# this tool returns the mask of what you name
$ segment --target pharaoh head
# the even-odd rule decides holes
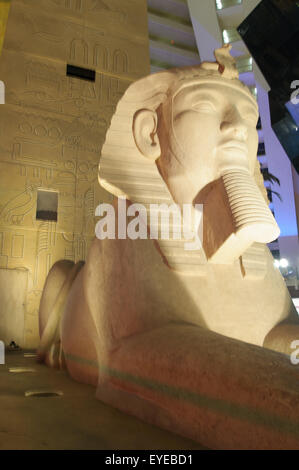
[[[225,263],[232,262],[254,242],[267,243],[278,237],[279,230],[267,204],[267,199],[257,157],[258,136],[256,129],[258,110],[256,101],[248,89],[239,79],[235,62],[230,53],[230,45],[215,51],[216,63],[205,62],[198,66],[171,70],[155,74],[142,79],[131,85],[119,103],[106,138],[101,157],[99,179],[101,185],[115,196],[125,196],[128,200],[145,204],[175,201],[178,205],[197,202],[203,203],[207,227],[204,248],[207,261]],[[217,228],[217,222],[220,218],[222,226]]]

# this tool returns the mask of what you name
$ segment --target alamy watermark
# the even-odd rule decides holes
[[[298,105],[299,103],[299,80],[295,80],[291,83],[290,88],[296,90],[292,92],[291,97],[291,103],[294,105]]]
[[[202,249],[203,223],[203,204],[183,204],[182,208],[176,204],[149,204],[147,208],[141,204],[132,204],[128,206],[125,198],[118,198],[117,217],[116,216],[114,207],[110,204],[103,203],[96,208],[95,215],[103,218],[96,225],[95,231],[97,238],[101,240],[108,239],[129,239],[133,240],[142,239],[169,240],[184,241],[184,249],[190,251]]]

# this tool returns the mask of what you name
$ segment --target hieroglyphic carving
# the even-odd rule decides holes
[[[62,233],[62,238],[64,242],[65,246],[64,253],[64,258],[68,260],[74,260],[75,258],[74,238],[74,235],[71,236],[71,237],[67,234],[66,233]]]
[[[24,121],[20,122],[19,126],[19,130],[22,135],[26,135],[26,141],[33,142],[31,139],[37,137],[43,141],[46,139],[53,144],[56,141],[60,141],[62,136],[62,132],[60,128],[55,123],[48,119],[46,122],[41,123],[40,118],[29,114],[23,116]],[[29,120],[36,121],[35,123]]]
[[[85,233],[88,233],[93,231],[95,225],[94,220],[95,222],[95,194],[93,186],[92,186],[85,192],[84,197],[84,203],[83,210],[84,208],[83,217],[83,227],[85,231]]]
[[[41,172],[41,171],[40,167],[34,167],[33,170],[33,176],[36,178],[40,178]]]
[[[46,179],[49,180],[53,178],[53,170],[52,168],[48,169],[47,167],[46,172]]]
[[[8,262],[8,256],[4,254],[3,250],[4,250],[5,232],[3,231],[4,232],[0,232],[0,267],[3,268],[7,268]]]
[[[12,149],[12,160],[22,163],[26,161],[38,165],[41,163],[41,157],[43,156],[47,166],[51,166],[56,167],[58,158],[51,160],[47,159],[45,153],[45,145],[41,145],[35,144],[33,145],[23,141],[24,142],[14,142]]]
[[[22,116],[17,129],[17,134],[12,145],[11,157],[12,161],[23,164],[20,167],[20,174],[26,175],[24,163],[34,166],[34,177],[39,177],[42,168],[46,168],[46,178],[49,179],[53,173],[53,169],[63,164],[64,154],[64,141],[72,144],[74,138],[70,136],[64,135],[62,130],[57,122],[52,119],[44,119],[39,116],[27,114]],[[69,127],[69,123],[66,123],[67,127]]]
[[[1,120],[4,124],[2,135],[1,172],[7,174],[7,184],[4,178],[0,178],[0,266],[12,269],[16,266],[26,268],[29,273],[27,304],[27,313],[30,317],[26,329],[30,341],[27,346],[35,347],[38,334],[36,318],[43,282],[52,263],[59,259],[66,258],[72,260],[85,258],[87,248],[94,235],[94,206],[101,202],[102,194],[98,191],[97,170],[100,152],[116,103],[132,79],[145,74],[148,66],[143,59],[147,53],[147,45],[142,51],[141,41],[134,42],[135,33],[121,24],[128,14],[132,16],[130,24],[136,23],[137,11],[132,4],[125,6],[122,0],[42,0],[38,2],[14,1],[7,32],[7,46],[2,53],[5,58],[0,67],[9,84],[7,88],[8,106],[3,109]],[[58,191],[58,223],[36,220],[36,193],[39,188]],[[75,65],[97,69],[96,82],[89,82],[66,76],[66,61]],[[140,55],[142,59],[136,74],[129,76],[137,61]],[[147,38],[147,30],[139,28],[137,36]]]
[[[77,178],[79,181],[82,180],[92,182],[96,180],[97,180],[97,165],[91,162],[86,161],[86,162],[82,161],[78,163],[77,174]]]
[[[124,51],[118,49],[114,51],[113,56],[113,71],[118,73],[125,72],[123,73],[128,72],[129,67],[128,66],[128,54]]]
[[[62,7],[69,10],[73,10],[75,12],[107,12],[113,15],[117,15],[121,21],[127,17],[126,13],[119,8],[113,7],[109,5],[109,1],[99,0],[50,0],[56,5]]]
[[[97,43],[93,45],[90,45],[83,39],[76,38],[71,41],[69,57],[70,61],[77,63],[77,62],[96,67],[98,67],[104,71],[119,73],[125,73],[129,72],[129,60],[128,53],[125,51],[120,49],[110,50],[105,46]],[[92,58],[90,52],[92,52]]]
[[[114,50],[110,53],[106,47],[96,44],[94,54],[90,52],[90,67],[97,67],[96,79],[94,83],[65,75],[65,67],[61,68],[58,64],[47,67],[44,60],[24,60],[23,63],[26,68],[25,84],[19,79],[12,83],[13,92],[9,94],[9,101],[13,104],[28,108],[50,112],[84,118],[87,114],[92,115],[100,114],[105,120],[106,107],[115,104],[115,100],[110,102],[110,94],[106,92],[110,86],[110,71],[115,79],[124,74],[129,73],[129,57],[127,53],[119,49]],[[51,123],[51,120],[45,120],[43,116],[31,118],[29,112],[24,115],[22,125],[20,122],[20,135],[30,137],[38,137],[42,139],[43,135],[50,140],[61,138],[61,131],[55,122]],[[80,51],[73,47],[72,54],[76,53],[79,61]],[[84,66],[88,65],[75,60],[74,63]],[[120,82],[130,84],[130,80],[123,81],[119,78]],[[104,111],[99,113],[99,104]],[[122,90],[127,87],[120,85]],[[37,129],[39,122],[42,127]],[[82,61],[86,60],[82,54]]]
[[[70,55],[69,57],[71,61],[75,62],[82,62],[86,65],[88,65],[89,59],[89,49],[86,40],[76,38],[71,41],[70,48]]]
[[[75,257],[76,261],[79,260],[85,260],[86,258],[86,240],[84,236],[77,236],[75,239]]]
[[[59,92],[61,85],[61,80],[54,66],[35,61],[29,61],[26,66],[26,85],[33,87],[40,88],[41,86],[46,88],[48,92],[52,89],[55,92]]]
[[[48,273],[50,270],[53,263],[52,262],[52,253],[48,253],[47,255],[46,262],[46,272]]]
[[[104,10],[112,12],[113,10],[109,5],[108,3],[103,0],[87,0],[86,3],[88,12],[89,11]]]
[[[126,21],[128,16],[125,9],[121,8],[120,6],[116,7],[111,6],[111,1],[105,0],[86,0],[86,7],[88,12],[106,12],[120,22],[124,22]]]
[[[51,43],[56,46],[63,43],[63,37],[56,34],[58,33],[52,29],[49,25],[47,28],[49,30],[41,30],[41,23],[34,18],[32,14],[28,14],[25,10],[22,15],[22,20],[25,25],[26,23],[26,28],[28,31],[32,31],[33,36],[35,40],[43,40]]]
[[[8,201],[0,211],[0,222],[8,224],[21,225],[23,221],[25,216],[31,211],[35,203],[33,194],[34,188],[33,186],[28,186],[24,190]]]
[[[107,71],[109,62],[108,61],[108,49],[104,46],[99,44],[95,44],[94,49],[93,62],[93,66],[95,67],[99,67],[103,70]]]
[[[82,7],[82,0],[65,0],[65,8],[69,8],[70,9],[72,8],[78,11],[81,11]]]
[[[92,83],[72,78],[69,78],[68,83],[68,96],[72,98],[73,103],[79,111],[87,104],[91,101],[96,101],[100,103],[102,101],[103,85],[103,78],[102,74],[97,74],[97,79],[95,83]]]
[[[24,165],[19,165],[20,172],[19,173],[20,176],[25,177],[27,176],[27,167]]]
[[[11,257],[14,258],[23,258],[24,256],[24,252],[25,236],[22,234],[15,234],[12,236],[11,249]]]
[[[45,279],[46,275],[47,275],[50,268],[47,262],[49,253],[51,255],[51,250],[55,247],[57,238],[56,227],[56,222],[45,221],[40,223],[37,236],[36,263],[34,282],[35,287],[39,283],[41,279]]]

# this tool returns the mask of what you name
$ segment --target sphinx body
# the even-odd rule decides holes
[[[128,208],[134,203],[141,203],[148,210],[152,203],[203,204],[203,247],[188,253],[184,248],[184,241],[156,239],[95,239],[90,249],[85,265],[61,261],[54,265],[48,276],[41,301],[40,314],[41,342],[38,356],[50,365],[66,367],[73,378],[96,386],[98,398],[150,422],[198,440],[204,445],[221,448],[292,448],[297,446],[297,419],[299,408],[288,410],[299,376],[287,357],[262,348],[264,345],[290,353],[290,340],[299,338],[298,320],[288,292],[266,244],[278,236],[278,228],[267,206],[256,156],[257,144],[257,107],[249,92],[239,81],[227,48],[216,52],[216,63],[202,65],[197,68],[166,72],[143,79],[132,86],[119,103],[103,148],[99,176],[100,184],[116,197],[125,197]],[[280,425],[283,419],[292,431],[285,434]],[[117,220],[119,203],[116,198],[114,208]],[[273,388],[275,392],[269,400],[266,394]]]

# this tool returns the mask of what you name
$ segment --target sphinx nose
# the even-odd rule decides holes
[[[248,129],[242,118],[238,113],[234,113],[233,115],[227,115],[222,122],[220,126],[221,131],[231,137],[241,140],[247,140],[248,136]]]

